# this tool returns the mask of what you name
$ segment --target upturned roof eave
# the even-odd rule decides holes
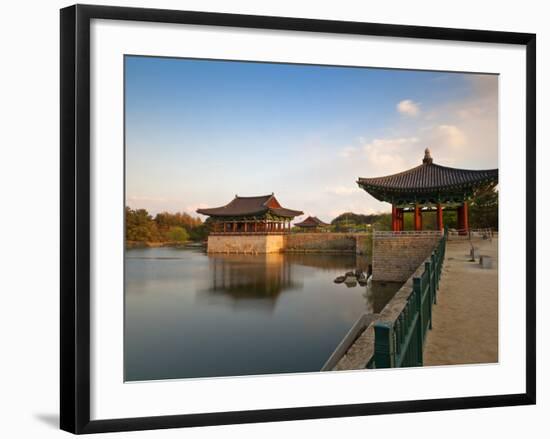
[[[197,209],[196,212],[207,216],[220,217],[227,217],[244,216],[265,215],[269,210],[268,208],[264,208],[260,210],[253,211],[233,212],[228,212],[218,211],[218,209],[223,210],[225,206],[221,207],[208,209]]]

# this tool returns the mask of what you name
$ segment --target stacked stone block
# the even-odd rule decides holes
[[[431,253],[434,249],[441,236],[434,234],[418,235],[375,235],[373,239],[373,280],[386,281],[406,281],[415,271],[419,266]]]

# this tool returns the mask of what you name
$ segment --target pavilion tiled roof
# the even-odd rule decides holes
[[[387,201],[393,197],[399,198],[424,197],[436,194],[444,198],[446,194],[455,194],[460,192],[469,193],[478,186],[491,182],[498,183],[498,169],[474,170],[455,168],[434,164],[428,149],[426,149],[425,156],[421,165],[399,173],[381,177],[367,178],[359,178],[357,182],[359,186],[381,201]]]
[[[262,216],[270,213],[276,216],[289,218],[293,218],[303,214],[303,212],[282,207],[276,199],[274,194],[249,197],[244,197],[236,195],[234,199],[224,206],[212,208],[197,209],[197,213],[214,217],[228,217],[251,216]]]
[[[305,220],[299,223],[295,223],[295,226],[302,227],[310,227],[329,226],[329,224],[324,222],[318,218],[316,217],[308,216]]]

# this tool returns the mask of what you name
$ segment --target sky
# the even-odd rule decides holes
[[[133,208],[144,208],[154,215],[162,211],[195,213],[197,208],[222,206],[235,197],[274,194],[284,207],[303,211],[305,215],[314,215],[327,222],[342,213],[351,211],[365,214],[391,211],[391,205],[377,201],[356,184],[357,178],[387,175],[421,164],[425,147],[430,148],[435,164],[472,169],[498,168],[498,76],[479,74],[225,61],[125,56],[126,204]]]

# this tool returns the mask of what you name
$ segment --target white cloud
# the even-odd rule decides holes
[[[413,102],[412,100],[407,99],[401,101],[397,104],[397,108],[398,112],[407,116],[413,117],[417,116],[420,112],[420,108],[418,103]]]
[[[412,136],[410,137],[386,138],[377,138],[362,146],[367,159],[365,165],[377,175],[383,175],[393,173],[407,168],[411,164],[410,157],[413,152],[421,149],[421,144],[419,147],[419,138]]]
[[[346,158],[350,157],[357,151],[357,147],[349,146],[347,146],[340,151],[339,156]]]
[[[454,125],[443,124],[436,127],[435,132],[436,138],[438,138],[440,146],[449,146],[454,148],[461,147],[465,146],[467,142],[466,135],[461,129]]]

